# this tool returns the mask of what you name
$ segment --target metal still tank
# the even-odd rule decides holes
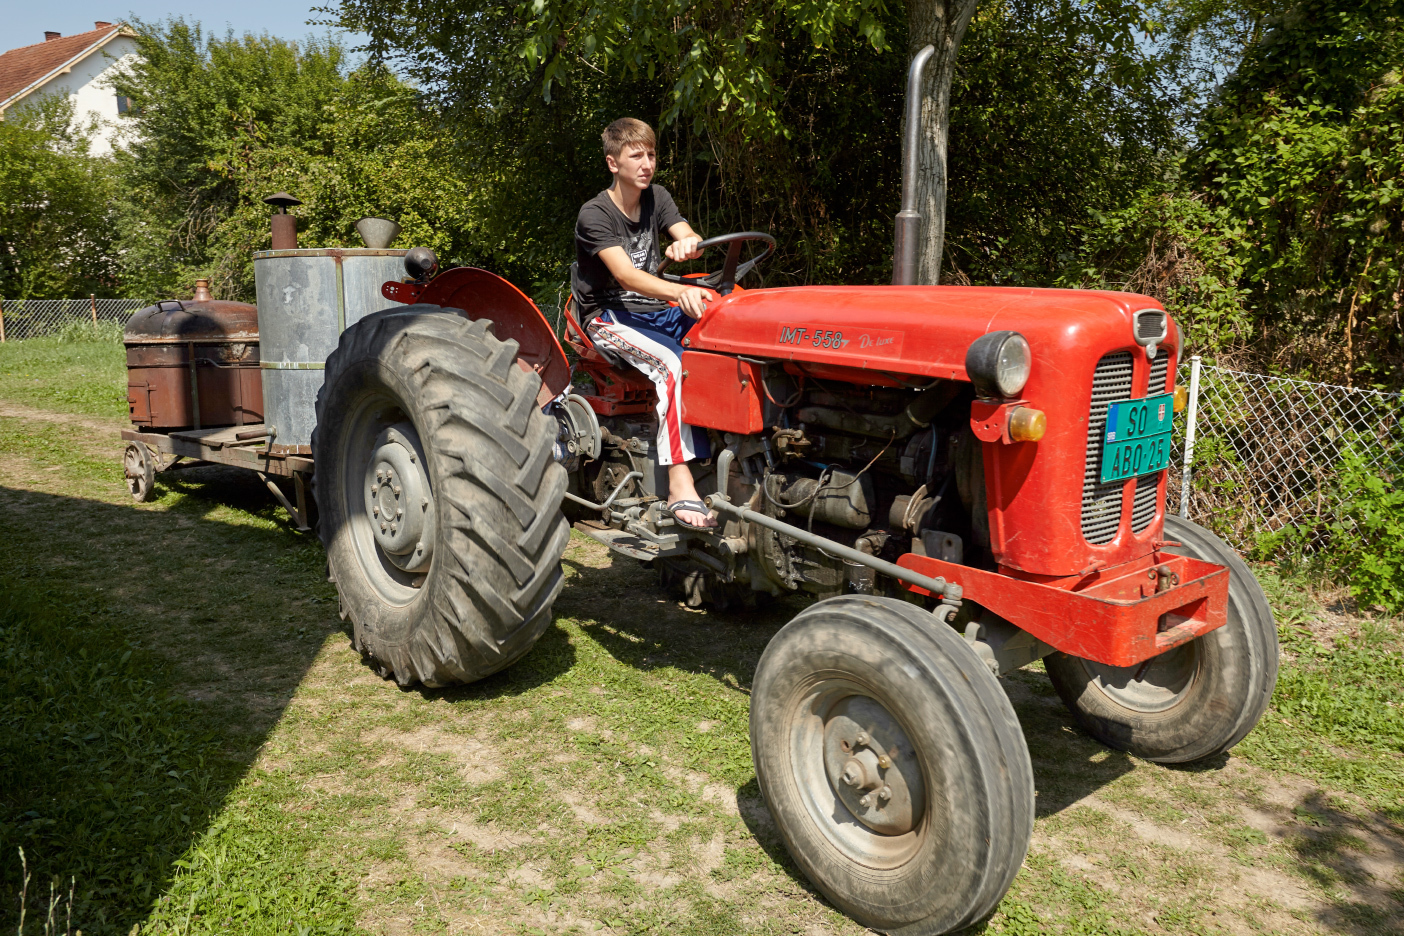
[[[326,359],[337,346],[343,330],[373,312],[400,305],[384,298],[380,289],[385,282],[403,280],[405,250],[375,249],[287,249],[256,252],[254,256],[265,422],[275,434],[271,450],[287,454],[310,454],[315,417],[315,400],[322,383]]]
[[[123,339],[127,356],[129,413],[132,423],[142,429],[164,431],[255,424],[263,421],[263,403],[259,365],[259,333],[255,306],[242,303],[212,300],[206,280],[199,280],[192,300],[165,300],[136,312],[125,326]]]

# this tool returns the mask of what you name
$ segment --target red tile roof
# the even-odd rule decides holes
[[[120,27],[110,26],[21,47],[0,54],[0,105],[5,103],[35,82],[47,76],[66,63],[92,48],[102,44],[114,34],[121,31]]]

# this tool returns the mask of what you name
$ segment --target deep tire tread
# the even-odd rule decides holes
[[[339,524],[325,521],[320,530],[346,618],[353,623],[355,645],[401,685],[471,682],[503,668],[529,650],[550,622],[550,608],[564,581],[559,561],[570,533],[560,506],[567,479],[551,456],[556,431],[536,403],[540,382],[536,374],[517,366],[517,342],[497,340],[487,320],[470,321],[456,310],[417,305],[370,315],[347,330],[327,363],[327,379],[318,398],[318,429],[313,438],[314,454],[338,427],[333,386],[351,371],[398,374],[400,395],[437,470],[431,472],[440,516],[435,560],[407,628],[374,628],[364,607],[368,586],[353,586],[360,573],[346,547],[338,548]],[[320,508],[324,518],[340,517],[330,502]],[[314,456],[320,468],[331,461],[323,452]]]

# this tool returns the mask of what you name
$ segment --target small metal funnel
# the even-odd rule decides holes
[[[388,248],[401,231],[400,225],[393,220],[375,217],[365,217],[356,223],[356,228],[368,248],[377,249]]]

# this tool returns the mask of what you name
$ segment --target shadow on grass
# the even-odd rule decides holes
[[[41,922],[51,880],[75,884],[74,921],[90,934],[125,933],[144,918],[178,873],[175,863],[209,828],[282,713],[325,640],[339,628],[319,546],[275,523],[270,495],[250,472],[202,469],[165,488],[161,511],[0,487],[0,509],[15,525],[44,533],[7,548],[0,590],[0,902],[0,925],[15,925],[22,882],[18,850],[23,847],[30,875],[29,923]]]

